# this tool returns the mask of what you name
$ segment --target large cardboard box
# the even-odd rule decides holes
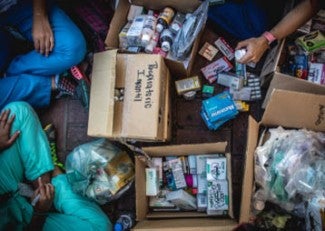
[[[227,161],[227,176],[229,192],[229,210],[227,216],[218,218],[214,216],[209,216],[205,213],[201,212],[153,212],[149,211],[149,203],[148,198],[146,195],[145,162],[139,158],[135,158],[136,206],[136,218],[138,222],[134,228],[134,230],[148,230],[152,231],[163,230],[181,230],[188,231],[192,230],[209,231],[215,230],[224,231],[231,230],[238,225],[237,221],[233,218],[232,201],[231,163],[230,154],[225,152],[227,144],[226,142],[221,142],[219,143],[210,143],[175,145],[148,147],[143,148],[143,151],[151,157],[174,156],[186,156],[190,154],[194,155],[225,153],[226,155]]]
[[[274,47],[270,50],[266,58],[261,72],[262,84],[269,84],[268,89],[262,107],[265,108],[270,98],[273,89],[279,89],[311,93],[316,94],[325,94],[325,86],[313,83],[306,80],[300,79],[280,72],[280,67],[283,63],[285,59],[284,58],[285,54],[284,49],[285,51],[285,44],[286,40],[283,39]]]
[[[146,141],[167,141],[170,137],[170,108],[169,83],[170,75],[162,57],[158,55],[151,55],[143,54],[139,55],[127,54],[117,54],[117,50],[110,50],[94,54],[92,77],[92,82],[90,96],[90,103],[88,127],[88,136],[103,137],[117,139],[132,139]],[[124,89],[124,99],[120,101],[113,100],[116,89]]]
[[[184,1],[170,0],[152,1],[148,0],[135,0],[131,1],[125,0],[119,0],[118,6],[110,23],[110,28],[107,35],[105,42],[108,49],[115,49],[119,47],[119,43],[118,36],[120,32],[124,26],[127,22],[127,15],[131,4],[143,6],[147,9],[160,10],[167,6],[173,7],[177,11],[185,13],[192,12],[202,3],[198,0],[188,0]],[[167,58],[165,60],[168,67],[172,74],[179,77],[190,76],[191,71],[193,66],[195,57],[198,50],[199,41],[202,31],[196,40],[193,45],[188,61],[184,62],[172,60]]]
[[[262,120],[259,122],[255,121],[252,117],[249,118],[248,131],[245,166],[244,167],[244,174],[242,190],[242,201],[240,215],[240,222],[247,222],[250,220],[251,200],[253,192],[254,176],[254,155],[259,139],[259,129],[262,127],[267,128],[281,126],[285,128],[294,128],[298,129],[303,128],[316,131],[321,131],[325,132],[325,95],[314,94],[276,89],[271,92],[270,99],[265,110]]]

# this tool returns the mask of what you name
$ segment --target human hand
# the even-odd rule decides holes
[[[33,33],[32,33],[35,50],[41,54],[43,54],[47,57],[52,50],[53,50],[54,44],[54,38],[53,34],[52,29],[48,20],[47,17],[43,16],[34,16],[33,23]]]
[[[246,50],[246,54],[237,62],[248,64],[246,63],[252,62],[256,63],[260,60],[264,53],[269,47],[268,42],[264,36],[263,36],[256,38],[252,38],[242,41],[237,44],[236,50],[238,49],[245,48]]]
[[[0,113],[0,151],[1,151],[11,146],[15,141],[18,137],[20,133],[20,131],[16,131],[11,137],[10,135],[11,127],[13,122],[15,118],[15,115],[12,115],[9,119],[10,110],[5,110]]]
[[[33,202],[35,203],[35,207],[36,211],[41,212],[45,212],[49,211],[52,206],[54,198],[54,189],[53,185],[49,183],[45,184],[44,185],[40,176],[38,179],[39,186],[35,191],[33,197],[31,198],[32,204],[33,206]],[[38,196],[38,200],[37,198]]]

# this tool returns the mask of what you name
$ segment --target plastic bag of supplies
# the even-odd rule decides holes
[[[105,139],[99,139],[76,147],[67,157],[66,162],[66,171],[67,177],[74,191],[79,194],[87,197],[102,205],[113,200],[117,199],[128,189],[129,189],[134,179],[134,163],[126,151],[122,150],[114,144]]]

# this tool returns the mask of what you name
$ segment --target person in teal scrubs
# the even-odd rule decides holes
[[[80,231],[85,230],[112,230],[112,224],[106,215],[97,204],[73,192],[71,187],[67,180],[66,176],[59,167],[53,165],[49,144],[36,113],[28,103],[24,102],[12,102],[4,107],[0,115],[0,161],[1,165],[0,172],[0,230],[21,230],[25,229],[34,222],[39,225],[43,221],[43,230],[76,230]],[[35,191],[31,199],[21,196],[18,189],[18,184],[27,180],[32,182]],[[33,207],[31,202],[37,197],[39,198]]]

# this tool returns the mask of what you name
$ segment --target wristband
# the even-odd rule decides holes
[[[275,36],[271,33],[267,31],[265,31],[262,35],[265,39],[266,37],[267,42],[268,40],[268,45],[269,45],[276,40],[277,40]]]

